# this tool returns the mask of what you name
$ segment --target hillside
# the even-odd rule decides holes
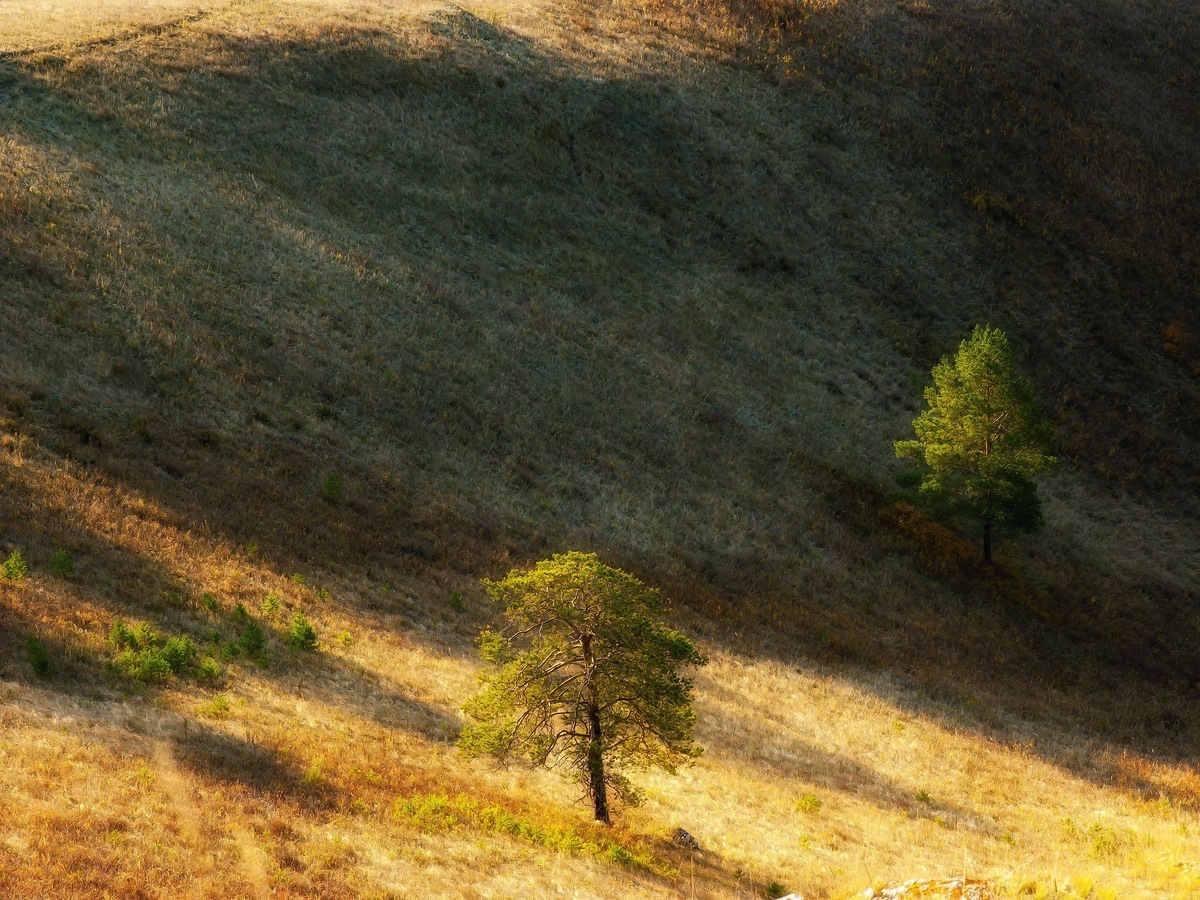
[[[1200,23],[1182,3],[1068,0],[771,4],[769,0],[451,5],[248,0],[58,5],[19,0],[0,9],[0,551],[29,560],[26,577],[0,581],[0,882],[5,896],[761,896],[769,884],[828,899],[921,875],[988,877],[1015,896],[1200,897],[1200,514],[1200,101]],[[646,775],[647,803],[601,831],[558,778],[462,761],[453,746],[478,669],[473,637],[495,617],[478,581],[568,547],[593,550],[665,591],[675,620],[713,660],[696,677],[700,761],[675,779]],[[907,434],[931,366],[980,321],[1004,328],[1058,429],[1060,470],[1042,482],[1046,530],[999,546],[999,572],[979,570],[977,541],[890,499],[894,440]],[[197,642],[221,671],[147,686],[113,669],[115,620]],[[296,610],[316,625],[319,651],[289,650],[284,637]],[[233,653],[249,612],[268,632],[264,659]],[[678,825],[707,849],[693,858],[664,839]],[[37,678],[25,645],[34,635],[54,670]]]

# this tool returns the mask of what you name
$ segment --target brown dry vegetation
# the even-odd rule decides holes
[[[871,884],[967,873],[1030,896],[1200,897],[1198,658],[1200,391],[1196,17],[1184,4],[1045,2],[738,4],[676,2],[457,7],[253,2],[60,7],[35,26],[30,2],[0,11],[0,557],[17,548],[33,563],[26,579],[0,583],[0,891],[6,896],[757,896],[771,880],[814,897],[844,897]],[[593,549],[667,590],[678,620],[713,656],[696,681],[702,760],[676,779],[646,777],[648,804],[597,831],[556,778],[463,763],[452,750],[462,702],[475,687],[472,636],[492,617],[475,579],[568,546]],[[1003,544],[1000,574],[978,572],[974,540],[888,500],[892,441],[908,429],[928,367],[982,320],[1005,327],[1059,427],[1063,468],[1044,485],[1047,527],[1039,539]],[[264,622],[267,660],[223,659],[219,682],[142,687],[107,669],[114,618],[191,638],[214,655],[238,634],[237,603]],[[290,651],[282,638],[293,610],[305,610],[323,639],[318,653]],[[36,679],[23,646],[28,634],[45,644],[56,671]],[[693,860],[663,839],[678,824],[708,849]],[[69,577],[51,572],[57,548],[75,560]]]

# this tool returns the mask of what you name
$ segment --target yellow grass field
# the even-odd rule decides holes
[[[0,578],[0,897],[107,897],[802,897],[841,900],[913,878],[982,877],[1004,898],[1200,898],[1200,253],[1197,245],[1200,25],[1180,3],[969,0],[941,3],[640,0],[462,4],[233,0],[0,3],[0,562],[19,552],[29,570]],[[568,548],[591,550],[663,590],[673,619],[711,658],[695,675],[698,762],[675,776],[638,774],[647,801],[599,827],[560,776],[464,760],[454,747],[481,666],[473,640],[497,616],[478,581]],[[1045,530],[999,544],[997,572],[980,569],[977,536],[927,519],[892,497],[893,441],[907,435],[930,367],[981,321],[1004,327],[1058,429],[1060,468],[1041,483]],[[193,641],[215,669],[147,684],[129,675],[111,638],[116,621]],[[297,611],[317,629],[318,650],[294,650],[285,639]],[[237,645],[249,618],[262,624],[267,646],[258,658]],[[697,854],[669,842],[678,826],[700,841]]]

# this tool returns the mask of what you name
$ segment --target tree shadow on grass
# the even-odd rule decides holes
[[[114,621],[148,622],[162,641],[177,636],[191,637],[201,656],[211,654],[227,669],[221,681],[248,675],[275,683],[279,692],[303,694],[388,728],[410,730],[437,741],[453,740],[459,728],[456,715],[407,695],[390,680],[335,652],[290,650],[286,625],[219,604],[213,595],[199,592],[181,572],[168,572],[161,561],[125,546],[119,537],[96,532],[80,524],[69,503],[59,504],[52,493],[60,488],[36,477],[32,460],[20,468],[0,467],[0,529],[6,544],[19,548],[32,566],[21,581],[0,581],[0,643],[6,670],[17,676],[33,676],[24,642],[32,636],[44,646],[52,671],[42,684],[65,695],[154,693],[159,689],[113,671],[111,665],[119,650],[107,640]],[[266,640],[265,666],[258,666],[248,657],[225,659],[227,649],[237,649],[239,639],[253,617],[258,621]],[[54,551],[68,547],[72,573],[46,572]],[[192,672],[181,676],[181,685],[193,682]]]
[[[859,799],[882,810],[901,813],[909,818],[924,818],[946,826],[952,825],[990,834],[999,834],[999,827],[978,811],[947,803],[925,789],[933,786],[903,786],[883,776],[879,771],[856,762],[847,756],[818,748],[795,733],[794,727],[769,704],[730,690],[717,679],[707,678],[701,672],[702,690],[724,708],[726,715],[714,729],[736,736],[727,749],[737,767],[750,766],[761,769],[766,775],[818,786],[824,790]],[[790,804],[795,798],[787,796],[783,801]]]
[[[265,799],[280,797],[314,811],[328,811],[338,808],[341,802],[340,793],[325,780],[308,774],[276,749],[251,739],[238,737],[212,726],[192,720],[184,720],[183,726],[175,731],[171,739],[175,759],[199,778],[220,784],[243,785]]]

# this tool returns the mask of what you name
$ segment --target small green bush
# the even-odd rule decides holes
[[[74,573],[74,563],[71,557],[67,551],[60,548],[55,551],[51,560],[51,569],[54,574],[60,577],[67,577]]]
[[[134,631],[129,628],[124,621],[120,619],[116,619],[111,627],[109,637],[109,641],[119,649],[136,649],[140,646]]]
[[[219,608],[219,604],[217,596],[210,592],[204,592],[199,599],[199,604],[205,609],[211,612],[216,612]]]
[[[815,794],[810,792],[803,794],[796,799],[795,806],[796,811],[804,813],[814,814],[820,811],[823,805],[821,799]]]
[[[277,594],[272,592],[267,594],[260,607],[261,612],[265,615],[270,616],[279,610],[280,606],[280,599]]]
[[[456,612],[461,613],[465,611],[466,607],[462,594],[458,591],[453,591],[450,598],[450,607]]]
[[[165,642],[161,649],[161,654],[168,664],[173,674],[182,675],[193,663],[198,655],[196,647],[189,637],[172,637]]]
[[[211,683],[218,680],[221,676],[221,671],[219,666],[215,660],[211,657],[206,657],[195,667],[195,676],[198,680]]]
[[[787,889],[777,881],[773,881],[765,888],[765,896],[771,900],[774,900],[788,893]]]
[[[240,650],[252,656],[264,649],[266,640],[264,632],[257,622],[250,620],[239,637],[237,643]]]
[[[231,707],[227,699],[222,695],[217,694],[208,702],[203,704],[198,708],[201,714],[211,718],[223,718],[229,715]]]
[[[604,855],[610,861],[624,865],[630,865],[634,863],[634,858],[632,854],[624,848],[614,844],[608,850]]]
[[[52,672],[52,667],[50,659],[43,645],[32,635],[27,638],[26,644],[31,666],[35,674],[44,678],[49,676]]]
[[[302,612],[297,611],[292,618],[287,637],[289,645],[295,649],[304,650],[316,649],[318,642],[316,633]]]
[[[150,648],[155,647],[158,643],[158,635],[148,623],[142,623],[132,631],[140,647],[145,648]]]
[[[28,570],[28,564],[20,552],[15,549],[10,556],[0,566],[0,576],[9,581],[18,581],[24,578]]]

